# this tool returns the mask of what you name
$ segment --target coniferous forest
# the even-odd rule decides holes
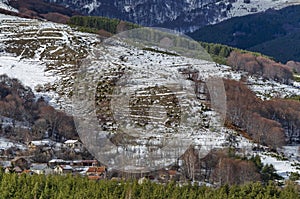
[[[144,180],[141,184],[137,181],[122,181],[106,180],[94,181],[84,177],[67,175],[68,176],[44,175],[31,175],[25,174],[19,175],[14,173],[8,174],[1,171],[0,174],[0,198],[9,198],[38,199],[53,198],[57,199],[74,198],[82,199],[87,198],[103,198],[107,199],[130,198],[150,198],[164,199],[169,198],[187,198],[192,199],[197,198],[201,199],[207,198],[212,199],[216,198],[220,199],[231,198],[239,198],[243,199],[252,198],[262,199],[267,198],[272,198],[295,199],[299,198],[299,186],[289,183],[282,189],[270,180],[268,184],[264,185],[260,183],[251,183],[239,186],[233,185],[234,186],[224,185],[218,188],[209,187],[202,185],[200,186],[189,183],[182,185],[177,184],[172,181],[166,184],[160,184]]]

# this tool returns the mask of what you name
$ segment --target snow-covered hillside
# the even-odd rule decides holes
[[[123,69],[131,71],[128,75],[132,73],[134,78],[126,81],[131,84],[124,92],[132,93],[135,89],[137,98],[142,99],[147,96],[141,85],[146,85],[159,88],[161,80],[177,83],[178,71],[186,69],[191,70],[194,66],[202,69],[200,75],[202,79],[208,79],[212,76],[224,77],[239,80],[243,74],[231,70],[229,66],[217,65],[210,61],[206,61],[174,55],[155,50],[143,49],[134,46],[114,45],[108,46],[98,45],[103,41],[95,35],[78,32],[65,25],[43,21],[0,15],[0,73],[20,79],[26,86],[30,86],[38,96],[43,96],[58,108],[68,109],[73,106],[69,97],[73,90],[73,85],[78,69],[86,64],[91,64],[84,61],[92,60],[92,66],[86,65],[85,70],[79,73],[84,75],[87,71],[94,75],[95,70],[104,69],[106,81],[116,79],[117,74],[121,74]],[[194,100],[185,93],[175,92],[186,106],[188,111],[186,123],[181,128],[177,138],[181,140],[187,139],[192,141],[198,148],[205,151],[226,146],[226,137],[235,131],[224,128],[218,128],[213,125],[209,125],[214,119],[217,113],[207,108],[201,101]],[[149,143],[158,146],[164,141],[165,136],[157,131],[165,129],[165,124],[158,120],[156,129],[146,125],[141,139],[124,147],[120,146],[106,151],[108,153],[123,153],[127,151],[137,152],[132,159],[143,162],[149,153]],[[270,81],[263,81],[253,77],[249,81],[254,91],[263,98],[270,97],[270,93],[280,92],[281,95],[287,95],[300,94],[299,89],[291,85],[283,85]],[[252,154],[252,148],[256,144],[238,135],[239,146],[247,156]],[[114,106],[115,110],[121,114],[113,116],[119,118],[125,117],[134,118],[134,113],[128,114],[126,107]],[[163,116],[168,111],[155,107],[149,117],[150,121],[156,121],[157,117]],[[134,129],[134,124],[129,123],[123,124],[115,124],[124,129]],[[274,161],[267,155],[266,162],[273,162],[274,166],[285,163]],[[183,80],[180,85],[184,87],[192,87],[191,82]],[[117,127],[111,122],[106,122],[104,127],[113,129]],[[289,166],[283,169],[290,172],[295,171],[295,167]],[[172,96],[166,91],[158,96]],[[114,98],[116,105],[121,102]],[[132,120],[144,124],[142,120]],[[286,173],[282,173],[282,168],[279,172],[286,177]],[[89,128],[85,135],[92,132]],[[164,164],[157,159],[159,165]],[[197,131],[194,131],[195,126],[197,126]],[[156,148],[158,154],[160,149]],[[168,45],[168,40],[164,43]],[[99,139],[99,134],[95,141]],[[87,137],[91,139],[92,135]],[[277,88],[281,87],[282,91]]]
[[[18,10],[14,8],[9,5],[9,1],[7,0],[0,0],[0,8],[6,10],[13,11],[14,12],[18,12]]]
[[[11,77],[20,79],[25,85],[30,87],[35,92],[37,96],[43,96],[51,101],[49,102],[56,107],[61,106],[59,102],[62,102],[68,99],[60,100],[62,96],[67,96],[70,89],[66,90],[64,84],[69,84],[72,79],[72,75],[78,67],[78,58],[86,56],[87,51],[95,42],[99,42],[98,38],[91,35],[73,31],[70,27],[64,25],[10,16],[0,14],[0,70],[1,74],[5,73]]]
[[[247,15],[253,13],[261,12],[265,11],[269,9],[280,9],[288,6],[300,4],[300,1],[298,0],[253,0],[249,0],[249,3],[244,3],[248,1],[246,0],[237,0],[233,3],[232,4],[232,8],[229,10],[228,15],[229,18],[238,16],[242,16]]]

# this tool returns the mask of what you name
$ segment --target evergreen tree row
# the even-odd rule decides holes
[[[270,181],[268,184],[264,185],[257,183],[251,183],[240,186],[231,186],[225,185],[218,188],[214,188],[205,186],[198,186],[188,183],[184,185],[180,185],[173,182],[164,185],[148,181],[144,181],[141,185],[136,181],[111,181],[107,180],[95,181],[91,181],[85,177],[77,176],[59,176],[51,175],[47,176],[43,175],[32,175],[32,176],[25,174],[20,175],[14,174],[7,174],[0,171],[0,198],[10,198],[37,199],[54,198],[58,199],[73,198],[103,198],[107,199],[130,198],[153,198],[162,199],[171,198],[190,199],[197,198],[201,199],[206,198],[212,199],[217,198],[239,198],[243,199],[252,198],[274,198],[295,199],[299,198],[299,187],[293,184],[289,183],[283,188],[280,188]]]
[[[81,31],[89,32],[98,33],[99,30],[103,30],[113,34],[116,34],[119,30],[123,31],[123,29],[128,30],[139,27],[138,25],[131,23],[122,21],[118,19],[112,19],[104,17],[92,16],[72,16],[69,21],[69,25],[75,26],[79,27]]]

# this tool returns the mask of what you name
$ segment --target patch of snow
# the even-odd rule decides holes
[[[276,170],[277,174],[278,174],[284,178],[285,179],[289,179],[289,174],[292,172],[296,172],[300,173],[299,169],[295,168],[298,166],[294,165],[295,163],[299,164],[299,162],[298,161],[280,160],[276,159],[275,157],[271,157],[271,156],[265,153],[260,153],[259,155],[261,158],[261,160],[264,165],[268,164],[272,164]]]
[[[124,6],[124,10],[127,12],[130,12],[131,6]]]
[[[0,14],[0,74],[6,74],[10,77],[19,79],[26,86],[31,87],[37,97],[37,98],[42,97],[56,108],[63,109],[70,109],[66,96],[62,96],[62,93],[67,93],[61,82],[73,82],[72,74],[77,66],[63,62],[69,62],[65,57],[64,51],[68,51],[81,53],[83,49],[90,49],[94,42],[99,42],[99,39],[94,35],[75,31],[66,25],[32,19],[27,19],[8,15]],[[21,41],[25,45],[20,46],[22,53],[18,56],[5,52],[8,47],[16,48],[14,45],[18,45]],[[40,88],[40,92],[35,91],[36,87]],[[36,40],[40,46],[36,47]],[[32,49],[37,49],[32,52],[29,51]],[[49,91],[49,88],[56,88]],[[58,60],[62,60],[57,65]],[[58,53],[60,51],[63,53]]]
[[[228,18],[234,17],[247,15],[253,13],[261,12],[265,11],[269,9],[279,9],[292,5],[300,4],[299,0],[250,0],[250,3],[244,3],[244,0],[237,0],[236,2],[232,3],[233,6],[228,13]]]
[[[12,148],[10,147],[15,147],[19,149],[23,150],[27,149],[27,146],[23,144],[19,143],[15,143],[5,138],[2,138],[1,136],[0,141],[0,149],[6,150],[7,149]]]
[[[91,12],[92,12],[96,9],[100,7],[101,5],[101,3],[96,0],[92,0],[94,1],[89,4],[83,6],[83,8],[89,9],[88,10],[89,15]]]
[[[300,161],[300,146],[294,145],[296,146],[283,146],[281,150],[278,152],[282,152],[285,156],[286,157],[290,159],[291,160],[296,160]]]
[[[275,97],[283,98],[300,95],[300,90],[295,83],[292,85],[282,84],[272,80],[264,80],[261,78],[250,76],[248,79],[248,84],[249,88],[255,92],[257,96],[263,100],[268,100]]]
[[[8,0],[0,0],[0,8],[6,10],[16,12],[20,12],[18,10],[10,6]]]
[[[63,143],[68,144],[73,144],[79,141],[77,140],[67,140]]]
[[[293,82],[293,86],[299,88],[300,88],[300,82],[295,82],[297,81]]]
[[[54,75],[48,72],[45,72],[46,66],[34,61],[20,59],[19,57],[7,56],[1,56],[0,54],[0,73],[2,74],[6,74],[10,77],[19,79],[25,85],[30,87],[34,90],[35,86],[39,84],[53,83],[58,79]]]

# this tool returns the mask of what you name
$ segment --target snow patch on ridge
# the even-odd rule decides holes
[[[82,7],[89,10],[88,11],[89,14],[93,12],[93,11],[101,6],[101,3],[96,0],[92,0],[94,1],[92,2],[91,3],[84,6]]]
[[[14,12],[18,12],[18,10],[14,8],[9,5],[8,0],[0,0],[0,8],[6,10],[13,11]]]

